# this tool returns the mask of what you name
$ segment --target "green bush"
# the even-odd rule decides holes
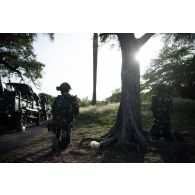
[[[111,93],[113,94],[109,97],[105,99],[107,100],[104,100],[109,103],[109,102],[112,103],[116,103],[120,102],[121,96],[121,89],[116,89]],[[140,93],[142,102],[145,101],[151,101],[152,95],[154,95],[154,93],[152,90],[148,92],[142,92]]]
[[[105,104],[105,102],[98,102],[97,105],[90,105],[83,107],[80,108],[80,113],[76,120],[76,122],[74,126],[74,131],[79,131],[79,135],[84,137],[88,137],[99,138],[108,132],[110,128],[114,125],[116,119],[117,113],[119,107],[119,103],[109,103]],[[190,100],[186,99],[177,98],[173,100],[174,106],[174,112],[172,116],[171,115],[171,120],[172,128],[186,126],[191,125],[195,125],[195,101]],[[143,128],[146,129],[150,129],[153,123],[153,119],[151,109],[150,111],[151,101],[146,102],[146,101],[142,103],[142,114]],[[91,103],[88,100],[87,102]]]
[[[121,89],[115,89],[112,93],[112,95],[110,97],[106,98],[106,102],[110,102],[115,103],[120,102],[121,96]]]
[[[89,97],[86,97],[82,99],[79,99],[79,105],[82,107],[86,107],[91,105],[91,101],[87,98]]]
[[[141,92],[140,97],[141,95],[141,101],[144,102],[150,102],[152,98],[152,97],[154,94],[155,93],[151,90],[147,92]]]

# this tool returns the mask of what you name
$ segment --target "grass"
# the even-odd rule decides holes
[[[80,114],[76,120],[73,130],[78,137],[78,143],[80,146],[90,150],[89,145],[90,141],[95,140],[99,141],[103,135],[105,135],[114,124],[119,106],[119,103],[110,103],[106,105],[99,104],[94,106],[81,107]],[[185,143],[182,147],[176,144],[173,149],[173,145],[168,144],[162,140],[159,144],[149,145],[151,146],[147,149],[147,153],[142,155],[138,154],[134,150],[129,151],[129,149],[121,148],[115,145],[104,152],[106,157],[105,157],[103,162],[167,162],[188,162],[189,160],[188,156],[186,156],[186,149]],[[195,126],[195,101],[190,100],[186,99],[177,98],[173,100],[174,108],[174,112],[171,118],[172,120],[172,127],[177,129],[181,127],[185,129],[185,126]],[[142,120],[144,129],[150,129],[153,123],[153,118],[150,109],[151,102],[146,101],[142,103]],[[194,155],[194,153],[191,154]]]
[[[119,103],[110,103],[106,105],[97,105],[93,106],[91,105],[87,107],[81,107],[79,117],[78,117],[74,126],[74,130],[79,131],[80,131],[80,134],[86,134],[90,137],[99,138],[107,132],[113,125],[116,119],[116,116],[119,105]],[[173,102],[174,104],[174,112],[172,116],[172,127],[190,126],[195,125],[195,101],[186,99],[179,98],[175,98]],[[147,129],[150,129],[153,123],[152,112],[151,114],[150,108],[151,102],[143,102],[142,105],[142,115],[143,127]]]
[[[90,135],[92,137],[94,137],[94,135],[99,138],[100,137],[106,133],[109,128],[111,128],[116,118],[116,114],[118,109],[119,104],[109,104],[107,105],[103,105],[83,107],[80,110],[80,114],[76,121],[74,128],[74,129],[78,129],[82,132],[86,134],[86,133]]]
[[[181,143],[175,142],[174,143],[161,139],[156,142],[149,142],[146,152],[141,153],[137,153],[135,148],[122,145],[115,145],[103,151],[99,150],[94,150],[89,147],[90,141],[95,140],[100,141],[101,137],[106,134],[113,125],[116,119],[119,103],[99,104],[95,106],[80,107],[80,113],[74,125],[72,133],[72,141],[70,146],[66,152],[59,156],[55,156],[53,158],[49,148],[51,144],[52,135],[47,134],[47,129],[44,129],[40,138],[33,140],[31,140],[17,149],[6,158],[11,162],[18,160],[18,162],[26,162],[26,158],[30,156],[30,158],[36,160],[36,162],[46,161],[59,162],[105,162],[135,162],[133,163],[142,162],[156,163],[167,162],[195,162],[195,101],[177,98],[174,101],[174,112],[172,116],[172,126],[177,128],[178,127],[187,132],[194,132],[190,138],[187,133],[185,142]],[[142,113],[143,127],[147,129],[151,128],[153,121],[152,114],[150,110],[151,102],[145,101],[142,104]],[[87,155],[73,155],[68,152],[79,148],[87,151]],[[190,131],[190,128],[184,126],[192,126]]]

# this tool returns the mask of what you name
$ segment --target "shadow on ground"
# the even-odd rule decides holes
[[[173,142],[162,139],[156,141],[152,141],[148,142],[148,146],[146,152],[139,152],[135,149],[122,146],[118,146],[114,145],[104,150],[99,150],[93,149],[89,146],[91,141],[100,141],[99,136],[95,137],[82,137],[76,130],[73,134],[71,143],[67,149],[63,151],[59,151],[58,144],[54,135],[49,133],[45,133],[41,135],[41,137],[33,139],[12,151],[5,151],[1,153],[0,158],[0,162],[28,162],[37,163],[44,162],[55,163],[59,162],[78,163],[144,163],[142,162],[151,163],[186,163],[195,162],[195,126],[191,127],[184,127],[180,129],[184,138],[184,142]]]
[[[145,157],[145,161],[148,162],[157,162],[176,163],[190,163],[195,162],[195,128],[193,127],[185,127],[181,129],[180,130],[184,138],[184,141],[180,142],[181,141],[176,141],[174,142],[162,139],[158,141],[149,144],[147,154]]]
[[[172,141],[161,138],[161,139],[149,141],[148,144],[147,150],[144,152],[138,152],[135,150],[123,147],[117,146],[110,147],[103,151],[99,150],[97,154],[102,156],[101,162],[116,163],[144,163],[142,162],[151,163],[190,163],[195,162],[195,126],[190,126],[192,127],[183,127],[180,131],[184,139],[183,141]]]

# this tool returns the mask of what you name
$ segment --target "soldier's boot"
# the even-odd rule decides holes
[[[56,137],[59,142],[61,139],[61,130],[58,129],[56,132]]]
[[[60,145],[59,146],[61,150],[65,150],[68,146],[70,142],[70,136],[69,132],[65,131],[62,133],[62,138],[60,142]]]

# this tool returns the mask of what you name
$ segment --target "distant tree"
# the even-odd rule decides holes
[[[133,33],[105,33],[100,35],[101,41],[105,41],[109,37],[117,38],[119,42],[121,50],[122,58],[122,62],[121,79],[122,83],[121,94],[122,92],[119,108],[114,126],[111,129],[109,133],[109,138],[101,143],[102,147],[116,142],[123,145],[124,144],[131,145],[132,143],[140,146],[145,149],[146,143],[145,138],[143,134],[141,112],[140,87],[140,69],[138,61],[135,59],[135,55],[142,46],[150,39],[153,34],[148,32],[141,37],[137,39]]]
[[[145,84],[144,84],[146,88],[154,88],[154,86],[160,83],[164,83],[168,85],[172,88],[177,90],[181,96],[191,98],[195,98],[195,55],[194,50],[195,52],[195,46],[194,42],[195,36],[194,34],[167,34],[163,36],[166,43],[159,53],[158,57],[152,60],[150,66],[147,70],[143,77],[145,80]]]
[[[97,76],[97,67],[98,51],[98,35],[99,34],[95,33],[93,35],[93,89],[92,104],[95,105],[96,103],[96,92]]]
[[[86,98],[79,99],[79,105],[82,107],[86,107],[91,105],[91,99],[90,101],[88,97],[84,97]]]
[[[110,97],[106,98],[106,102],[120,102],[121,96],[121,89],[115,89],[112,93],[112,95]]]
[[[3,77],[8,77],[14,75],[18,77],[23,81],[26,79],[28,79],[35,84],[37,79],[42,78],[42,71],[45,65],[37,60],[33,48],[33,42],[36,38],[38,34],[32,33],[1,33],[0,36],[0,76]],[[50,38],[53,39],[53,34],[49,34]]]

